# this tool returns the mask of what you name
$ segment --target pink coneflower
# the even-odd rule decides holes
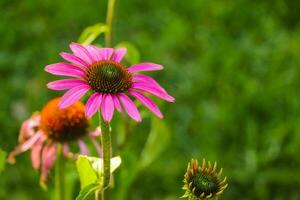
[[[94,93],[89,98],[86,104],[86,116],[91,117],[99,110],[101,110],[102,116],[105,121],[110,122],[113,116],[114,108],[121,113],[123,107],[130,117],[137,121],[141,121],[141,117],[137,108],[133,102],[128,96],[131,96],[137,99],[147,108],[160,118],[164,117],[163,116],[157,105],[149,98],[141,92],[145,92],[156,96],[169,102],[174,102],[175,99],[166,92],[154,79],[149,76],[140,74],[136,74],[136,72],[147,71],[153,71],[163,69],[162,65],[147,62],[133,65],[128,68],[124,65],[120,63],[126,52],[126,48],[120,48],[115,50],[112,48],[98,48],[92,45],[84,46],[75,43],[71,43],[70,47],[73,53],[60,53],[61,57],[71,63],[66,63],[62,62],[49,65],[45,67],[45,71],[55,75],[75,77],[71,79],[64,79],[51,82],[46,86],[53,90],[68,90],[64,95],[60,103],[60,108],[65,108],[77,101],[90,90]]]
[[[82,138],[83,136],[87,135],[93,142],[99,154],[101,153],[100,146],[96,140],[95,137],[100,135],[100,131],[98,128],[92,132],[88,132],[87,128],[89,124],[88,120],[85,116],[85,106],[80,102],[76,102],[69,107],[64,109],[59,109],[58,105],[61,99],[62,98],[56,98],[49,101],[42,110],[40,114],[36,113],[29,119],[23,122],[20,131],[19,139],[20,145],[15,148],[15,150],[10,153],[8,160],[11,163],[15,163],[15,156],[30,149],[31,151],[31,158],[34,169],[41,170],[41,181],[45,182],[49,171],[55,162],[58,143],[63,145],[63,154],[69,158],[73,158],[74,154],[69,151],[69,143],[75,140],[78,142],[81,154],[88,154],[88,150],[86,145]]]

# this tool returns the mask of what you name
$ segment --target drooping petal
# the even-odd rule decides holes
[[[88,66],[88,64],[80,58],[73,54],[63,52],[59,54],[61,55],[60,56],[67,61],[69,61],[71,63],[87,68]]]
[[[142,121],[141,120],[141,117],[139,112],[137,108],[133,102],[129,97],[122,93],[118,94],[118,96],[125,110],[130,117],[138,122]]]
[[[118,63],[121,62],[121,61],[125,55],[127,51],[127,49],[125,48],[119,48],[115,50],[112,57],[112,60]]]
[[[90,138],[96,149],[99,157],[102,157],[102,151],[101,147],[99,143],[96,139],[97,138],[91,137],[93,138]]]
[[[45,67],[45,71],[51,74],[57,75],[68,76],[80,78],[84,78],[84,70],[79,67],[66,63],[56,63],[48,65]]]
[[[34,114],[34,116],[24,121],[21,127],[18,140],[20,142],[18,143],[23,143],[34,135],[36,132],[35,128],[38,126],[39,126],[40,120],[40,115],[36,114]]]
[[[79,149],[80,147],[80,153],[83,155],[89,155],[89,152],[87,146],[83,140],[82,139],[78,139]]]
[[[101,60],[110,60],[112,55],[114,51],[113,48],[99,48],[100,53],[101,57]]]
[[[22,143],[18,146],[11,152],[10,153],[8,157],[8,162],[12,164],[16,163],[15,162],[15,157],[21,153],[22,153],[30,149],[38,140],[41,136],[41,135],[38,131],[37,133],[33,135],[33,136],[23,143]]]
[[[106,122],[110,122],[113,116],[114,110],[114,103],[112,98],[110,94],[105,94],[104,93],[103,98],[101,105],[101,113],[103,118]]]
[[[94,115],[99,109],[101,105],[102,99],[102,94],[100,93],[95,93],[91,95],[86,104],[86,108],[85,113],[88,118]]]
[[[33,167],[35,170],[39,170],[41,162],[41,157],[43,145],[43,141],[40,139],[32,146],[31,155],[31,159]]]
[[[132,73],[134,72],[145,71],[151,71],[162,70],[163,68],[163,66],[158,64],[147,62],[143,63],[141,63],[133,65],[132,66],[128,68],[128,71]]]
[[[86,85],[79,85],[81,86],[77,86],[69,90],[63,95],[59,106],[61,109],[64,108],[65,108],[71,105],[80,99],[90,88],[90,86]]]
[[[118,112],[121,112],[122,110],[122,108],[119,100],[117,96],[116,95],[112,95],[112,100],[113,98],[114,105]]]
[[[42,151],[42,161],[41,168],[42,166],[41,175],[41,181],[44,182],[46,181],[47,177],[48,174],[53,165],[56,158],[57,145],[55,144],[49,144],[45,145]]]
[[[158,82],[151,77],[143,74],[136,74],[134,75],[133,76],[133,82],[142,82],[149,85],[153,85],[157,87],[156,88],[160,89],[161,91],[166,93],[165,89],[163,87],[162,88]]]
[[[86,82],[84,80],[74,79],[63,79],[54,81],[48,83],[47,86],[49,89],[56,90],[67,90],[77,86],[84,85],[86,85]]]
[[[75,55],[80,58],[88,64],[90,65],[91,64],[95,61],[91,55],[90,54],[88,50],[83,45],[76,43],[71,43],[70,46],[70,48]]]
[[[141,93],[137,91],[131,90],[129,90],[129,93],[137,99],[151,111],[157,116],[160,118],[163,118],[163,116],[159,108],[158,107],[152,100]]]
[[[169,102],[174,102],[175,100],[174,98],[165,92],[162,91],[158,88],[154,86],[155,85],[150,86],[146,84],[142,83],[138,82],[140,83],[134,83],[132,84],[132,88],[144,91],[154,95]]]
[[[91,138],[93,137],[97,137],[101,135],[101,129],[99,126],[93,131],[89,132],[88,136]]]

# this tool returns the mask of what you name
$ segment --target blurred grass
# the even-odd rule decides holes
[[[165,67],[164,71],[151,73],[177,99],[175,104],[161,104],[167,125],[171,132],[170,141],[161,155],[146,169],[137,174],[132,186],[128,192],[127,199],[163,199],[168,200],[177,199],[182,193],[181,188],[184,171],[190,158],[206,158],[212,161],[216,160],[229,178],[229,187],[222,199],[300,199],[300,179],[299,175],[300,159],[300,133],[299,129],[300,119],[299,69],[300,61],[300,25],[300,1],[284,0],[270,0],[258,1],[242,0],[228,1],[224,0],[152,1],[127,0],[118,2],[114,36],[115,43],[126,40],[135,44],[141,52],[141,60],[162,63]],[[39,110],[49,98],[62,94],[47,90],[45,84],[54,78],[43,71],[44,65],[61,60],[57,54],[62,51],[68,51],[68,43],[76,40],[85,27],[105,20],[106,1],[52,0],[30,0],[26,1],[8,0],[0,0],[0,68],[1,102],[0,122],[1,132],[0,147],[9,152],[17,143],[18,130],[21,122],[30,115],[31,111]],[[38,186],[38,175],[32,168],[27,154],[18,157],[16,165],[6,167],[0,178],[0,199],[33,199],[48,199],[49,195]],[[146,118],[143,123],[139,124],[123,152],[123,165],[128,166],[137,158],[136,154],[141,151],[146,140],[150,124]],[[130,176],[131,171],[122,172]]]

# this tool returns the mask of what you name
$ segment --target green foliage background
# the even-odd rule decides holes
[[[299,91],[300,83],[300,2],[291,0],[221,0],[213,1],[205,0],[164,0],[118,0],[117,5],[114,38],[115,44],[125,40],[135,44],[140,51],[142,61],[152,61],[165,65],[165,70],[151,73],[176,99],[176,104],[160,103],[165,116],[166,128],[170,130],[170,134],[162,145],[157,141],[157,147],[161,149],[159,156],[145,168],[136,169],[140,159],[138,153],[142,151],[152,124],[145,108],[142,109],[146,116],[144,122],[133,127],[135,131],[131,136],[125,148],[116,148],[116,154],[121,154],[123,162],[116,174],[116,187],[112,190],[111,199],[127,199],[134,200],[145,199],[170,200],[177,199],[181,194],[182,179],[188,161],[192,158],[215,160],[222,166],[229,180],[229,187],[221,199],[300,199],[300,95]],[[105,21],[106,0],[26,0],[0,0],[0,84],[1,88],[0,103],[0,147],[8,152],[17,144],[18,130],[22,121],[30,116],[33,111],[39,110],[49,98],[62,94],[46,89],[45,83],[55,78],[42,71],[46,64],[61,61],[57,53],[68,50],[68,43],[76,41],[84,27]],[[0,199],[22,200],[37,199],[50,199],[51,195],[43,191],[38,184],[39,176],[31,167],[28,153],[18,157],[17,164],[13,166],[8,166],[0,176]],[[74,195],[78,194],[79,185],[76,181],[73,188]],[[114,131],[112,136],[118,141],[118,132]],[[115,126],[122,121],[116,118]],[[97,42],[101,43],[101,37]]]

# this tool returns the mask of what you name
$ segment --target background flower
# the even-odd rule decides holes
[[[94,144],[100,156],[101,154],[101,149],[95,137],[100,135],[99,127],[92,132],[88,132],[88,127],[89,123],[87,118],[84,116],[85,109],[83,104],[79,102],[75,102],[72,106],[64,109],[59,109],[58,104],[62,98],[56,98],[51,100],[45,105],[40,114],[36,113],[29,119],[25,120],[21,126],[19,138],[20,145],[15,148],[9,155],[8,160],[11,163],[15,163],[15,156],[30,149],[31,151],[31,159],[34,169],[41,171],[41,181],[45,181],[49,172],[55,161],[58,143],[63,145],[63,154],[69,158],[75,158],[69,149],[69,142],[77,141],[80,149],[80,153],[86,155],[88,154],[88,149],[82,137],[87,136]]]

